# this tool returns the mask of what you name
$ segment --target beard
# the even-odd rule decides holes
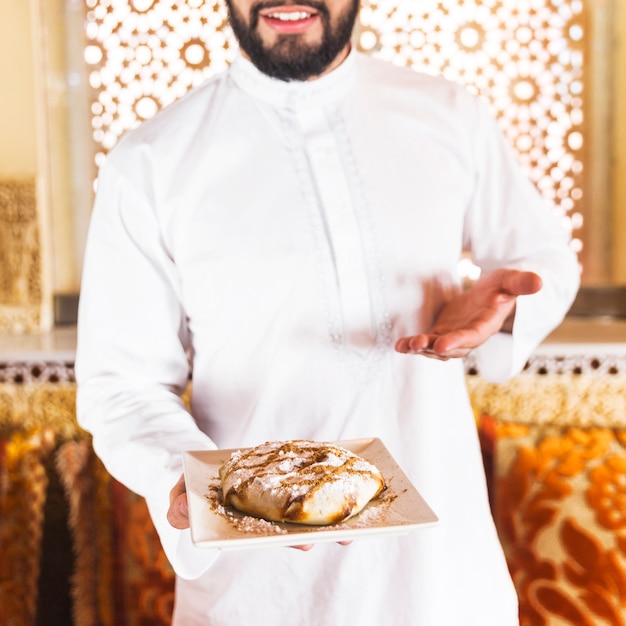
[[[353,0],[346,10],[337,16],[336,23],[331,23],[330,12],[324,3],[318,0],[306,0],[306,4],[317,11],[322,22],[323,32],[321,40],[317,43],[302,42],[297,35],[279,35],[275,43],[271,45],[264,44],[257,29],[260,9],[285,5],[285,0],[261,0],[251,7],[249,25],[243,16],[233,5],[233,0],[226,0],[232,30],[242,49],[248,56],[253,64],[262,72],[272,77],[285,81],[303,81],[320,75],[325,71],[349,42],[358,12],[359,0]]]

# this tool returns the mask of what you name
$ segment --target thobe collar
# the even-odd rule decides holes
[[[356,60],[357,54],[353,47],[345,60],[335,69],[319,78],[307,81],[285,81],[270,77],[259,70],[239,52],[231,65],[230,72],[233,80],[241,89],[275,107],[292,110],[296,110],[313,106],[326,106],[342,99],[352,84],[356,76]]]

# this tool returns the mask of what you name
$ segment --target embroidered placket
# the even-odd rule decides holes
[[[349,344],[351,334],[367,332],[370,342],[372,329],[370,289],[362,242],[362,236],[344,164],[341,157],[337,135],[333,132],[323,108],[312,107],[298,112],[298,121],[303,135],[305,148],[332,255],[345,337]]]

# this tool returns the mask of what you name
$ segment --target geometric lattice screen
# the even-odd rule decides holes
[[[586,3],[580,0],[384,0],[364,0],[354,38],[359,50],[423,72],[440,74],[462,83],[487,101],[530,178],[574,233],[582,224],[583,168],[584,66]],[[215,72],[223,70],[232,60],[236,47],[222,0],[86,0],[86,59],[89,69],[89,82],[94,91],[91,114],[97,166],[121,136]]]

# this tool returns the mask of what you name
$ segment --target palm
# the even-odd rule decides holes
[[[541,279],[535,273],[503,269],[497,270],[478,280],[470,289],[455,296],[443,307],[429,332],[399,339],[395,348],[400,352],[407,353],[411,352],[446,360],[446,359],[465,356],[468,352],[482,344],[490,337],[501,330],[514,311],[517,296],[532,294],[541,289]]]

